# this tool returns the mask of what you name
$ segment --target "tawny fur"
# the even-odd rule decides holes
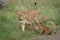
[[[19,20],[25,20],[25,23],[29,25],[32,30],[33,28],[32,21],[36,21],[34,22],[36,23],[40,22],[38,20],[38,11],[34,10],[29,10],[31,11],[24,11],[18,12],[18,16]],[[25,24],[21,24],[22,31],[26,30],[25,29]]]
[[[42,25],[42,23],[39,23],[38,25],[40,29],[40,33],[44,33],[50,35],[53,33],[53,29],[52,31],[49,27]]]
[[[21,27],[22,31],[25,31],[25,26],[26,24],[30,26],[28,27],[32,30],[34,30],[34,28],[32,22],[33,21],[36,23],[38,28],[39,28],[41,34],[42,33],[44,32],[46,34],[52,34],[53,30],[52,30],[48,27],[43,25],[43,24],[38,21],[38,11],[34,10],[29,10],[31,11],[22,11],[18,12],[18,18],[21,22],[22,20]]]

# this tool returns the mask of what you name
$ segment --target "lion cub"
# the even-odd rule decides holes
[[[57,33],[55,32],[48,27],[43,25],[41,24],[43,23],[39,23],[38,25],[40,30],[41,35],[43,33],[50,35],[53,33]]]

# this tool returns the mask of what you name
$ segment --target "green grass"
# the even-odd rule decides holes
[[[22,32],[19,26],[19,23],[17,18],[17,12],[22,10],[32,10],[32,9],[37,9],[40,8],[41,11],[39,16],[38,16],[39,17],[39,21],[41,21],[41,22],[44,23],[44,22],[42,22],[42,16],[46,16],[47,19],[51,21],[54,21],[57,24],[59,25],[60,22],[60,19],[59,18],[60,18],[60,15],[59,15],[60,11],[58,11],[59,8],[58,7],[59,5],[58,4],[60,4],[60,3],[57,2],[55,3],[55,1],[54,2],[51,0],[51,1],[49,1],[47,0],[45,1],[44,0],[42,1],[42,0],[38,0],[38,5],[36,6],[34,5],[34,0],[31,0],[31,1],[25,1],[25,0],[21,0],[21,1],[17,0],[14,1],[14,0],[13,1],[8,1],[6,0],[7,3],[7,6],[1,10],[0,10],[0,40],[33,40],[33,37],[38,38],[34,36],[37,36],[39,34],[35,32],[31,32],[31,31],[25,31],[25,32]],[[49,24],[48,24],[50,22],[46,21],[46,23],[45,23],[47,25],[48,24],[48,26],[51,26],[53,30],[54,27]],[[57,7],[56,5],[58,5]],[[40,40],[39,38],[38,40]],[[57,4],[55,5],[55,4]],[[42,36],[40,35],[40,36]]]

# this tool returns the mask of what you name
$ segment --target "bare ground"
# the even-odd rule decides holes
[[[60,40],[60,29],[58,30],[57,30],[56,34],[50,35],[40,35],[32,36],[34,37],[27,39],[30,40]]]
[[[56,34],[52,35],[43,35],[45,36],[41,35],[42,36],[38,35],[37,37],[33,37],[33,40],[60,40],[60,32],[59,30]]]

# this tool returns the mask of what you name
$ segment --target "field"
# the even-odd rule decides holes
[[[36,1],[32,0],[3,0],[6,2],[6,6],[1,10],[0,11],[0,40],[45,40],[41,38],[45,37],[42,35],[40,35],[36,32],[29,31],[27,30],[24,32],[22,32],[19,26],[19,22],[17,16],[17,12],[20,11],[24,10],[22,11],[27,10],[31,10],[36,9],[34,10],[40,9],[41,11],[39,14],[38,18],[40,22],[41,22],[45,25],[47,25],[52,29],[55,31],[57,27],[58,28],[60,25],[60,0],[35,0],[37,1],[37,5],[34,5],[34,2]],[[54,26],[50,25],[49,21],[52,21],[56,23],[56,26]],[[47,20],[48,21],[44,22],[42,20],[42,16],[45,16]]]

